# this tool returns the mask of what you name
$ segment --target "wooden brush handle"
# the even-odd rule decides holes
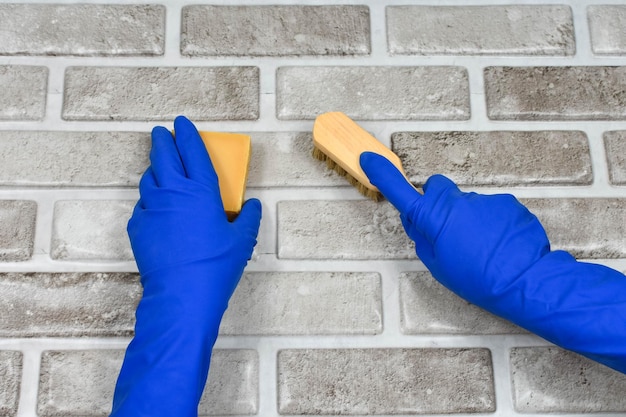
[[[372,190],[378,190],[375,186],[371,184],[367,176],[361,168],[359,160],[361,153],[368,151],[382,155],[395,165],[402,174],[406,177],[399,157],[383,144],[343,113],[339,112],[329,112],[321,115],[316,118],[313,129],[313,140],[316,147],[364,186]]]

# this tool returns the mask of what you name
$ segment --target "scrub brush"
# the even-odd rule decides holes
[[[368,178],[361,168],[359,160],[361,153],[368,151],[382,155],[391,162],[404,174],[401,162],[398,156],[343,113],[339,112],[330,112],[319,115],[314,122],[313,131],[313,140],[314,144],[313,157],[326,162],[327,166],[346,178],[361,194],[376,201],[382,201],[383,197],[378,188],[371,184]]]

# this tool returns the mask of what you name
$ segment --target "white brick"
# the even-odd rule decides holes
[[[39,120],[44,118],[46,109],[48,73],[48,69],[44,67],[30,66],[0,65],[0,121],[5,120]]]
[[[0,200],[0,262],[5,261],[23,261],[31,258],[33,250],[37,211],[37,204],[33,201],[11,200]]]
[[[588,19],[590,31],[592,48],[594,54],[603,55],[621,55],[626,54],[626,32],[623,27],[626,27],[626,6],[622,5],[594,5],[588,7]]]
[[[65,79],[65,91],[62,117],[66,120],[170,120],[182,113],[193,121],[213,120],[256,120],[259,115],[259,69],[255,67],[71,67],[66,70]]]
[[[37,415],[44,417],[66,415],[93,416],[105,416],[110,412],[115,385],[124,354],[123,350],[93,350],[89,351],[47,351],[42,353],[40,384],[38,392]]]
[[[124,355],[124,350],[76,350],[74,351],[49,351],[43,352],[37,410],[39,416],[48,417],[63,415],[84,416],[106,416],[111,410],[114,388]],[[255,351],[243,350],[215,350],[212,355],[210,375],[199,408],[199,415],[233,415],[256,414],[258,407],[258,359]]]
[[[357,55],[368,54],[370,50],[370,38],[369,9],[365,6],[206,6],[185,6],[182,13],[181,54],[191,56],[211,56],[215,55],[258,56],[314,55]]]
[[[554,347],[537,347],[535,348],[512,348],[511,353],[511,369],[514,403],[515,409],[522,413],[569,413],[626,412],[626,375],[620,373],[576,354]]]
[[[11,417],[17,414],[20,391],[22,371],[22,353],[17,351],[0,351],[0,415]]]
[[[130,201],[100,200],[78,200],[74,201],[60,201],[55,204],[51,250],[51,258],[61,260],[132,260],[133,256],[126,230],[127,223],[136,202]]]
[[[407,237],[401,224],[398,213],[390,204],[359,200],[353,201],[283,201],[278,203],[278,254],[279,258],[298,259],[416,259],[413,242]]]
[[[469,303],[459,297],[433,279],[430,273],[426,272],[403,273],[400,278],[400,300],[402,333],[407,334],[505,334],[524,333],[524,330]]]
[[[382,330],[382,308],[380,276],[376,273],[306,272],[270,272],[266,273],[248,273],[243,276],[231,300],[227,311],[222,322],[221,333],[231,335],[262,335],[353,334],[379,334]]]
[[[2,131],[0,135],[0,157],[6,162],[0,166],[0,185],[27,187],[33,186],[86,187],[113,187],[136,186],[149,163],[148,158],[150,147],[150,134],[137,132],[82,132],[60,131]]]
[[[540,5],[526,6],[506,5],[508,6],[471,6],[467,7],[453,6],[387,6],[388,45],[391,54],[448,55],[572,55],[576,52],[571,8],[567,6],[544,6]]]
[[[3,29],[0,33],[0,55],[78,55],[82,56],[99,55],[162,55],[164,46],[165,18],[165,7],[157,5],[96,5],[82,4],[60,5],[32,4],[0,4],[0,25]]]
[[[626,89],[626,66],[581,66],[579,67],[489,67],[485,69],[485,91],[489,118],[495,120],[626,120],[626,97],[623,93]]]
[[[95,336],[128,336],[132,334],[135,321],[134,311],[142,293],[138,275],[126,273],[1,273],[0,278],[0,291],[3,295],[3,301],[0,305],[0,337],[14,338],[51,336],[56,337]]]
[[[568,251],[578,258],[626,258],[626,199],[598,199],[584,198],[578,199],[556,198],[554,199],[530,199],[521,201],[537,216],[544,226],[550,240],[552,249],[563,249]]]
[[[313,149],[312,136],[310,132],[274,132],[270,133],[252,132],[252,152],[247,183],[249,187],[300,187],[323,186],[342,186],[346,184],[345,178],[328,169],[325,164],[311,157]]]
[[[313,119],[321,113],[332,111],[341,111],[355,119],[374,120],[464,120],[469,118],[469,91],[467,71],[463,68],[457,67],[282,67],[277,70],[277,115],[279,119]]]
[[[433,173],[440,173],[449,177],[458,184],[467,185],[494,185],[501,186],[546,184],[573,185],[591,184],[593,178],[589,145],[586,135],[582,132],[572,131],[538,131],[526,132],[494,131],[492,132],[401,132],[392,135],[392,149],[401,159],[409,179],[415,184],[423,184]]]
[[[351,415],[384,414],[426,414],[495,412],[495,400],[490,352],[486,349],[348,349],[308,350],[284,350],[279,352],[278,363],[278,405],[280,414],[298,415],[341,414]]]
[[[257,352],[253,350],[213,350],[208,380],[198,408],[199,415],[252,415],[257,414],[259,405],[259,361]]]
[[[626,185],[626,131],[613,131],[604,133],[604,140],[609,168],[609,174],[611,183],[615,185]]]

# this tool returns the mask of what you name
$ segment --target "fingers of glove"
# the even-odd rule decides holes
[[[415,229],[419,231],[424,237],[433,244],[437,238],[449,219],[452,212],[457,211],[464,194],[458,188],[454,182],[442,175],[432,175],[426,182],[423,187],[424,193],[419,205],[415,205],[407,209],[406,216],[410,221]]]
[[[165,127],[157,126],[152,131],[152,146],[150,154],[151,167],[158,186],[166,186],[172,183],[178,178],[185,175],[182,163],[172,135]]]
[[[195,126],[190,120],[183,116],[178,116],[174,122],[174,126],[176,138],[175,142],[181,157],[184,169],[186,174],[189,179],[208,185],[213,186],[217,186],[218,178],[216,172],[213,166],[206,148]]]
[[[440,193],[448,189],[452,189],[458,191],[458,188],[454,182],[448,178],[439,174],[437,174],[430,177],[426,182],[423,187],[424,194],[429,191],[436,193]]]
[[[140,200],[142,208],[148,208],[153,206],[154,202],[154,196],[157,195],[159,187],[158,187],[154,173],[152,167],[148,167],[141,178],[139,184]]]
[[[360,163],[361,167],[368,177],[371,183],[376,186],[385,197],[401,213],[405,213],[409,208],[414,206],[421,199],[421,194],[407,181],[405,177],[389,160],[378,154],[371,152],[363,152],[360,156]]]
[[[244,204],[241,211],[238,216],[234,221],[235,225],[240,228],[253,237],[256,238],[259,228],[262,215],[262,207],[261,202],[257,199],[249,199]]]

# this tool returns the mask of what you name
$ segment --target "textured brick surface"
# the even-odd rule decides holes
[[[17,413],[19,397],[19,392],[21,384],[22,366],[22,356],[21,352],[15,351],[0,351],[0,415],[5,416],[13,416]]]
[[[324,111],[344,111],[399,154],[411,180],[418,186],[434,173],[444,173],[468,191],[517,194],[544,223],[554,249],[566,249],[582,259],[626,270],[626,8],[624,1],[383,1],[175,2],[20,0],[0,3],[0,416],[106,416],[125,345],[133,333],[135,307],[142,291],[125,227],[138,197],[137,183],[149,161],[150,131],[157,124],[172,130],[174,117],[184,113],[202,130],[246,133],[253,138],[247,195],[263,201],[263,217],[256,251],[231,300],[220,330],[219,349],[214,355],[199,415],[229,416],[328,415],[518,415],[625,414],[623,381],[609,371],[556,349],[553,357],[542,349],[550,344],[462,300],[438,284],[423,268],[393,206],[364,199],[340,176],[312,157],[312,120]]]
[[[312,158],[311,154],[313,149],[312,136],[311,132],[254,132],[250,133],[252,142],[252,152],[247,183],[249,187],[282,187],[297,186],[301,187],[314,186],[343,186],[347,183],[342,176],[338,175],[332,170],[327,169],[326,165]]]
[[[183,8],[181,43],[182,55],[197,56],[228,55],[274,56],[297,55],[357,55],[368,54],[370,50],[370,38],[369,9],[364,6],[188,6]]]
[[[47,351],[42,354],[40,382],[38,397],[37,412],[39,416],[57,416],[66,415],[89,416],[105,416],[110,412],[115,384],[124,353],[122,350],[102,350],[82,351]]]
[[[568,131],[545,131],[523,132],[496,131],[498,132],[406,132],[392,134],[392,149],[401,159],[407,174],[412,182],[422,184],[432,173],[440,173],[446,175],[459,184],[486,185],[575,184],[590,184],[593,179],[588,141],[584,132]]]
[[[278,374],[279,382],[279,410],[281,414],[410,414],[491,412],[495,410],[491,357],[487,349],[338,349],[334,350],[286,350],[279,352]]]
[[[404,232],[397,211],[389,203],[375,203],[370,201],[357,200],[353,201],[283,201],[278,203],[278,254],[280,258],[345,259],[412,259],[416,258],[413,244]]]
[[[626,67],[599,67],[489,67],[485,69],[485,82],[488,116],[496,120],[626,120]]]
[[[258,356],[255,350],[214,350],[211,359],[211,366],[207,383],[198,409],[199,415],[251,415],[258,413],[259,401],[259,363]]]
[[[135,319],[134,311],[141,295],[141,289],[137,275],[126,273],[1,273],[0,278],[0,291],[3,295],[3,301],[0,305],[0,337],[78,336],[113,336],[128,335],[132,333]]]
[[[604,133],[604,141],[607,154],[609,169],[610,180],[612,184],[621,185],[626,185],[626,131],[613,131]]]
[[[29,259],[32,255],[33,249],[37,210],[37,204],[33,201],[0,200],[0,236],[0,262],[5,261],[21,261]]]
[[[624,395],[626,388],[626,375],[617,372],[573,353],[552,347],[540,348],[515,348],[511,350],[511,368],[515,409],[523,413],[544,413],[563,412],[580,413],[603,412],[626,412],[626,399]]]
[[[400,300],[402,333],[407,334],[495,334],[522,333],[524,330],[473,305],[460,298],[437,282],[428,272],[403,273],[400,278]]]
[[[355,119],[374,120],[463,120],[469,118],[469,89],[466,69],[458,67],[281,67],[277,73],[277,114],[279,119],[313,119],[321,113],[329,111],[342,111]]]
[[[75,351],[46,351],[42,356],[41,375],[37,408],[39,416],[58,416],[62,415],[85,416],[106,416],[110,412],[114,387],[124,354],[123,350],[79,350]],[[208,382],[199,407],[199,415],[228,415],[255,414],[258,407],[258,359],[254,351],[242,350],[215,350],[212,356],[212,366]]]
[[[194,121],[209,120],[255,120],[259,114],[259,69],[254,67],[78,67],[71,67],[66,70],[63,118],[67,120],[169,120],[182,113]]]
[[[626,6],[622,5],[596,5],[588,7],[588,19],[591,37],[592,49],[595,54],[604,55],[613,55],[626,54],[626,32],[623,27],[626,27]]]
[[[581,258],[626,258],[626,200],[622,199],[529,199],[522,202],[540,219],[546,230],[553,249],[564,249],[570,252],[575,256]]]
[[[241,280],[222,322],[221,334],[376,334],[382,332],[382,308],[380,275],[373,273],[349,273],[309,272],[275,273],[248,273]]]
[[[516,6],[511,5],[478,7],[391,6],[387,8],[388,41],[389,51],[393,54],[452,54],[543,55],[573,55],[575,51],[574,32],[571,9],[566,6]]]
[[[135,201],[113,200],[73,200],[71,201],[60,201],[55,204],[51,248],[51,258],[62,260],[131,260],[133,257],[126,231],[126,226],[135,205]]]
[[[79,132],[57,131],[2,131],[0,135],[0,157],[4,162],[0,167],[0,185],[28,187],[33,186],[89,187],[110,186],[136,186],[143,172],[149,164],[148,157],[150,146],[150,137],[149,133],[119,132]]]
[[[5,120],[41,120],[45,115],[48,74],[48,69],[45,67],[31,66],[0,65],[0,121]]]
[[[165,24],[165,7],[156,5],[86,5],[5,4],[0,6],[0,25],[3,29],[0,33],[0,55],[144,55],[159,55],[163,53]]]

